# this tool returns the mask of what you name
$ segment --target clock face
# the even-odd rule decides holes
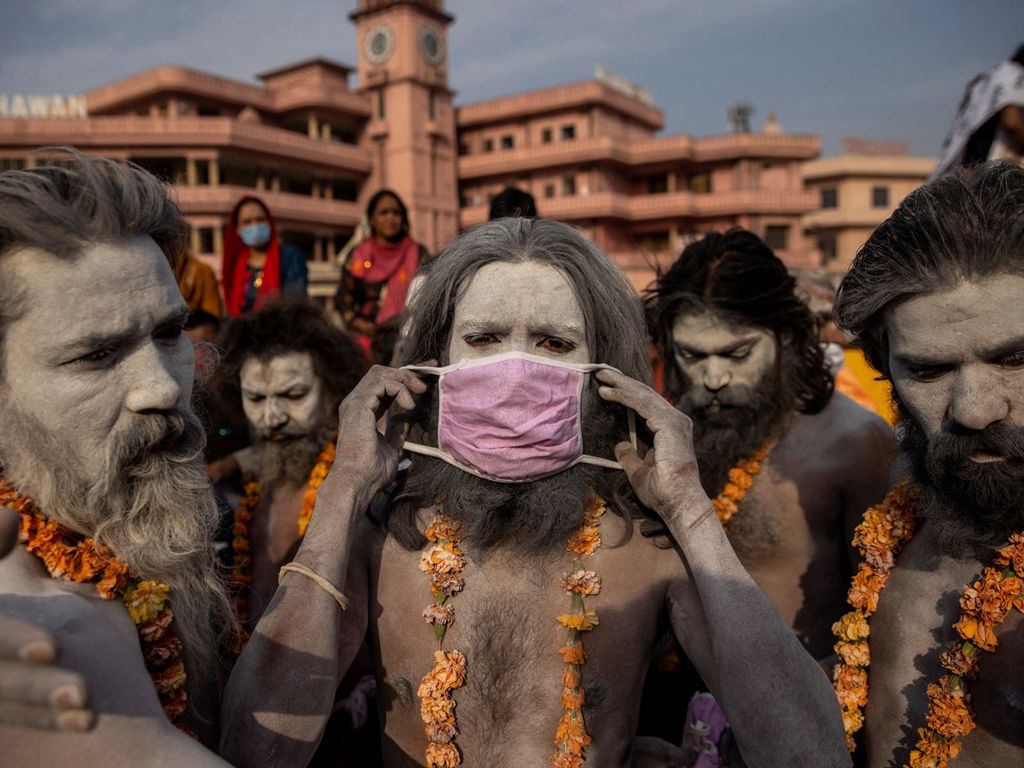
[[[432,65],[438,65],[442,63],[445,57],[444,44],[438,32],[433,27],[423,26],[419,32],[419,49],[422,56],[426,62]]]
[[[380,64],[386,61],[391,55],[394,49],[394,33],[390,27],[382,24],[370,29],[365,38],[364,51],[367,60],[375,64]]]

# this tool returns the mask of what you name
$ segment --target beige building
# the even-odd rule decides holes
[[[804,216],[803,226],[810,245],[821,253],[821,266],[828,273],[843,274],[859,249],[877,226],[889,216],[905,196],[922,184],[936,164],[937,158],[907,156],[905,142],[866,142],[861,140],[845,139],[843,155],[810,161],[804,164],[802,171],[806,189],[817,196],[819,204],[816,210]]]

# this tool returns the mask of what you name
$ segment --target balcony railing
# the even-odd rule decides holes
[[[266,190],[256,190],[246,187],[225,185],[221,186],[175,186],[177,202],[185,214],[212,214],[227,215],[239,198],[245,195],[255,195],[265,202],[277,220],[294,223],[354,227],[360,220],[362,209],[355,202],[317,198],[292,193]]]

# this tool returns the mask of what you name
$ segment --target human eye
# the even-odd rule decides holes
[[[243,396],[250,402],[255,403],[263,401],[266,397],[264,395],[256,393],[246,392]]]
[[[565,354],[571,352],[576,349],[576,344],[568,340],[556,337],[545,337],[539,342],[538,346],[550,352],[554,352],[560,354]]]
[[[1019,350],[1003,356],[996,360],[996,364],[1004,368],[1011,369],[1017,369],[1024,368],[1024,350]]]
[[[463,336],[463,340],[469,347],[483,347],[500,342],[497,334],[491,333],[474,333]]]
[[[730,359],[735,360],[743,360],[750,356],[750,347],[746,347],[735,350],[729,354]]]
[[[908,368],[908,374],[913,380],[924,383],[936,381],[952,370],[950,366],[916,366]]]
[[[296,390],[291,390],[284,394],[285,399],[298,400],[304,398],[308,393],[309,390],[303,389]]]
[[[118,349],[112,346],[108,346],[100,349],[95,350],[79,357],[71,361],[72,363],[86,365],[95,365],[113,361]]]
[[[681,360],[685,362],[695,362],[704,356],[688,348],[676,347],[676,356]]]
[[[154,332],[153,337],[158,341],[170,344],[175,343],[181,336],[184,332],[184,319],[159,328]]]

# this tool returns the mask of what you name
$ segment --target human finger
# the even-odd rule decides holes
[[[628,476],[632,476],[635,472],[643,466],[645,462],[640,457],[635,448],[628,441],[624,441],[617,444],[614,448],[614,454]]]
[[[89,731],[95,723],[95,713],[90,710],[78,709],[56,709],[47,706],[22,704],[12,702],[0,701],[0,723],[42,730]]]
[[[53,666],[22,661],[12,661],[0,660],[0,702],[47,706],[58,709],[83,709],[87,702],[87,689],[84,680],[76,673]]]
[[[12,617],[0,612],[0,659],[48,663],[53,662],[57,656],[57,647],[52,635],[41,627],[26,621]]]
[[[0,509],[0,557],[6,555],[13,547],[17,540],[18,524],[19,520],[17,511],[11,507],[3,505]]]

